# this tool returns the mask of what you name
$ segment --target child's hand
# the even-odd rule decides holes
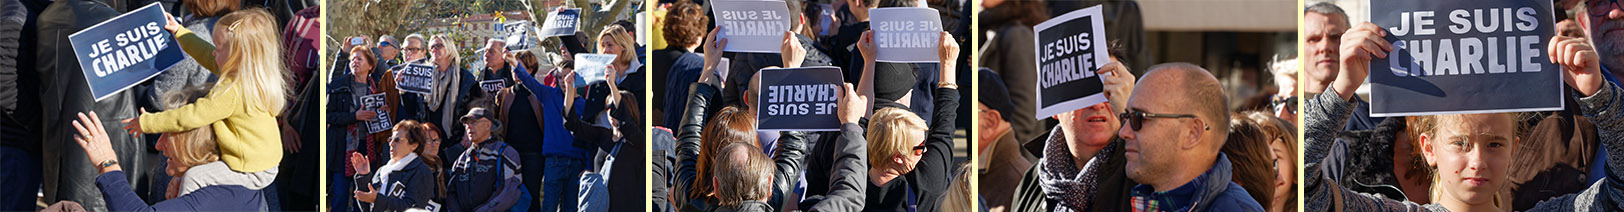
[[[126,119],[121,122],[127,125],[125,127],[129,134],[145,134],[139,122],[139,117],[145,115],[150,114],[143,108],[140,109],[140,114],[134,118]]]
[[[172,34],[176,33],[179,29],[183,27],[181,24],[179,24],[173,16],[167,13],[165,13],[165,17],[166,23],[164,27],[164,29],[168,31]]]

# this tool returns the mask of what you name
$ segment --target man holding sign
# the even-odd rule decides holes
[[[1103,19],[1100,7],[1096,6],[1068,13],[1036,25],[1036,53],[1038,57],[1036,70],[1038,78],[1036,85],[1038,99],[1036,118],[1047,117],[1107,101],[1105,99],[1101,78],[1093,71],[1101,69],[1109,59],[1106,54]]]
[[[1371,80],[1371,116],[1392,116],[1560,110],[1563,106],[1562,76],[1548,54],[1542,50],[1553,44],[1546,39],[1554,35],[1552,2],[1546,1],[1493,1],[1447,2],[1425,1],[1376,1],[1371,4],[1371,23],[1360,24],[1344,35],[1342,68],[1369,68]],[[1378,57],[1369,58],[1349,50],[1367,50]],[[1366,40],[1347,41],[1354,38],[1371,38]],[[1372,47],[1368,49],[1348,49],[1355,48]]]

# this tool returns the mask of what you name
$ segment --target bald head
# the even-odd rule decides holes
[[[1164,94],[1159,96],[1168,98],[1148,99],[1147,100],[1170,104],[1179,111],[1191,111],[1211,127],[1211,132],[1220,135],[1228,135],[1228,125],[1229,115],[1227,108],[1228,104],[1223,88],[1217,79],[1207,70],[1196,65],[1188,63],[1166,63],[1150,67],[1147,72],[1137,85],[1136,92],[1140,89],[1150,89],[1146,92],[1158,92]]]

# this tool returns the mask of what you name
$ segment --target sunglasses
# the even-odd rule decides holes
[[[1124,125],[1130,126],[1132,130],[1137,131],[1142,129],[1144,120],[1147,118],[1197,118],[1197,116],[1189,114],[1163,114],[1149,113],[1138,111],[1128,111],[1118,115],[1120,119],[1124,122]]]
[[[438,44],[433,44],[429,46],[429,49],[432,50],[438,50],[443,48],[445,46],[442,44],[440,44],[436,43]]]
[[[1296,114],[1297,106],[1298,102],[1298,97],[1292,96],[1293,97],[1281,98],[1278,97],[1271,100],[1270,106],[1276,113],[1283,111],[1293,114]]]
[[[928,150],[925,145],[924,147],[925,142],[921,142],[920,144],[911,148],[915,155],[921,155],[927,152],[928,152]]]

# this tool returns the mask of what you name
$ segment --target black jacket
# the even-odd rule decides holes
[[[356,185],[368,184],[377,189],[382,189],[389,184],[389,189],[379,191],[374,203],[361,203],[361,208],[373,211],[404,211],[411,208],[425,208],[435,193],[437,181],[431,168],[423,162],[423,158],[417,158],[412,160],[401,169],[390,173],[387,182],[374,181],[373,177],[383,170],[375,170],[369,175],[358,175],[354,180]],[[357,186],[358,191],[363,189]]]
[[[956,89],[944,88],[937,88],[934,104],[940,109],[931,120],[928,134],[924,144],[928,149],[916,165],[914,170],[883,185],[876,185],[873,181],[868,184],[869,188],[866,207],[883,211],[905,211],[907,205],[906,196],[904,189],[912,189],[917,196],[917,211],[926,212],[939,211],[943,196],[950,184],[953,169],[957,167],[952,155],[953,145],[953,134],[958,104],[958,93]],[[892,185],[906,182],[907,187],[897,187]]]
[[[45,201],[72,200],[91,210],[101,210],[105,207],[102,194],[95,185],[98,173],[73,138],[78,134],[70,122],[77,120],[77,113],[97,112],[106,129],[123,129],[124,124],[117,120],[136,118],[135,96],[129,92],[120,92],[100,101],[95,100],[68,39],[69,35],[121,14],[112,8],[100,2],[85,0],[60,0],[52,3],[39,15],[38,36],[40,48],[31,50],[36,57],[34,72],[40,79],[39,97],[42,110],[42,145],[43,179],[56,179],[44,181]],[[109,133],[113,151],[121,153],[145,153],[145,144],[129,134],[119,133]],[[145,162],[140,154],[119,154],[118,161],[124,167],[144,167]],[[147,182],[148,170],[130,169],[125,171],[129,177],[128,182]],[[138,193],[144,193],[144,189],[136,188]]]
[[[798,206],[809,211],[857,211],[862,210],[866,203],[868,179],[867,149],[867,143],[864,136],[865,130],[858,124],[843,124],[836,140],[823,139],[814,148],[813,153],[808,155],[806,179],[808,185]]]
[[[710,211],[716,209],[713,198],[690,199],[690,191],[696,183],[707,183],[712,179],[697,179],[697,162],[701,145],[701,132],[710,98],[716,94],[717,90],[714,86],[695,82],[690,89],[692,93],[681,125],[676,136],[679,142],[676,149],[679,161],[675,172],[676,178],[674,199],[680,211]],[[780,138],[774,158],[776,171],[773,179],[787,179],[773,181],[773,196],[767,203],[772,208],[782,208],[786,197],[794,190],[795,181],[790,179],[798,179],[806,149],[803,132],[785,132]]]
[[[1103,166],[1096,182],[1096,192],[1089,210],[1094,211],[1132,211],[1131,198],[1131,189],[1139,183],[1127,177],[1126,172],[1126,161],[1124,145],[1107,145],[1115,148],[1115,155],[1110,156]],[[1015,191],[1014,196],[1007,211],[1016,212],[1045,212],[1051,210],[1056,202],[1050,201],[1043,193],[1038,176],[1040,163],[1032,163],[1033,165],[1024,175]],[[1111,142],[1123,142],[1119,138]]]

